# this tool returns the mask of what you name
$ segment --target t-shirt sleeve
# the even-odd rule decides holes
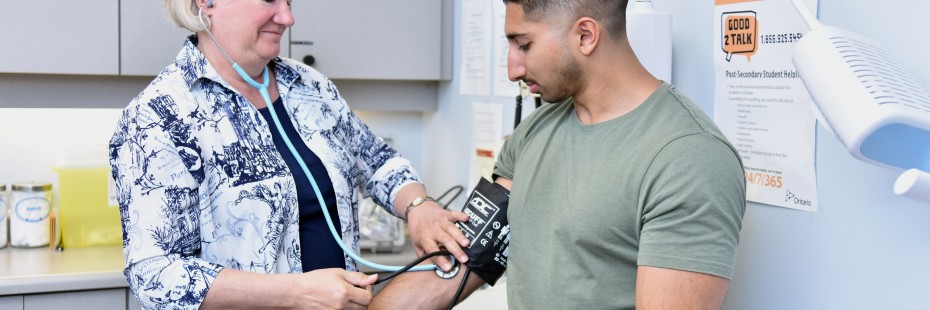
[[[496,160],[493,171],[493,175],[492,178],[502,177],[511,180],[513,180],[515,161],[517,157],[517,148],[518,142],[521,138],[517,135],[523,133],[517,129],[511,137],[505,141]]]
[[[736,253],[745,205],[745,179],[742,166],[737,155],[729,145],[714,135],[703,133],[677,138],[659,152],[647,171],[641,191],[642,211],[638,265],[688,271],[709,274],[730,279],[733,273]]]
[[[567,101],[556,104],[550,104],[537,109],[525,119],[515,128],[513,133],[505,141],[496,159],[494,168],[492,174],[492,182],[498,177],[503,177],[513,181],[519,155],[525,141],[531,141],[533,137],[528,137],[538,130],[540,125],[545,125],[547,117],[554,117],[553,114],[562,113],[573,106]]]

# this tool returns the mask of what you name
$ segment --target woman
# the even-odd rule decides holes
[[[278,58],[281,36],[294,22],[288,0],[165,0],[166,11],[174,23],[193,32],[178,55],[125,110],[110,144],[110,155],[124,229],[125,273],[135,298],[148,309],[181,308],[364,308],[372,298],[369,289],[376,277],[358,273],[354,260],[345,255],[333,238],[317,198],[292,153],[287,150],[271,119],[273,110],[319,186],[325,205],[342,240],[358,252],[358,206],[362,188],[387,210],[408,220],[412,241],[419,255],[444,247],[464,261],[468,259],[459,247],[469,243],[452,222],[468,220],[464,213],[445,211],[426,197],[425,190],[412,166],[376,136],[351,112],[333,84],[320,73],[293,60]],[[263,83],[267,77],[271,110],[256,87],[251,86],[231,67],[234,60],[251,79]],[[444,258],[435,261],[445,270],[451,267]]]

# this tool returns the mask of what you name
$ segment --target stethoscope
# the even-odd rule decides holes
[[[303,160],[284,131],[276,112],[268,91],[269,81],[269,72],[266,65],[263,72],[263,83],[258,83],[253,79],[235,62],[225,52],[215,39],[202,17],[202,6],[198,12],[198,18],[205,31],[224,57],[231,63],[233,68],[246,83],[259,90],[261,96],[269,110],[276,129],[289,150],[310,182],[319,203],[325,201],[316,181]],[[366,260],[347,247],[340,237],[332,223],[332,219],[327,207],[322,207],[323,213],[330,231],[340,248],[354,260],[374,269],[395,273],[379,279],[377,283],[387,280],[405,271],[422,271],[435,270],[440,277],[447,278],[454,277],[458,270],[458,266],[452,256],[454,269],[447,273],[434,264],[419,266],[415,266],[430,257],[442,255],[452,255],[447,251],[437,251],[424,256],[406,266],[397,266],[383,265]],[[210,8],[214,6],[214,0],[207,0],[206,7]]]

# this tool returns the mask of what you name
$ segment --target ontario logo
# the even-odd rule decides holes
[[[730,62],[734,54],[740,54],[747,57],[747,61],[751,61],[750,57],[755,54],[758,48],[759,35],[757,15],[755,11],[737,11],[733,12],[723,12],[721,20],[722,35],[721,42],[721,47],[726,56],[726,60]]]
[[[797,197],[794,193],[789,190],[786,190],[785,202],[791,202],[797,205],[811,206],[812,202],[808,200]]]

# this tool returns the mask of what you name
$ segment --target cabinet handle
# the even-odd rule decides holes
[[[309,66],[313,66],[315,62],[315,58],[311,55],[305,55],[302,60],[305,64]]]

